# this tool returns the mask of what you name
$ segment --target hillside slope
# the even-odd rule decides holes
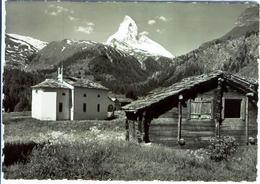
[[[5,36],[5,48],[6,46],[5,53],[5,67],[8,68],[16,68],[22,70],[26,69],[29,64],[31,59],[36,55],[38,51],[47,45],[47,42],[44,42],[30,37],[18,35],[16,34],[10,34],[6,33]]]
[[[258,14],[259,10],[258,7],[251,7],[241,14],[236,23],[233,29],[222,37],[218,39],[211,41],[201,45],[198,49],[193,50],[193,51],[181,56],[174,59],[174,62],[179,65],[179,68],[188,63],[196,63],[200,68],[201,72],[204,72],[218,70],[222,70],[240,74],[250,78],[258,78],[258,65],[257,60],[259,57],[259,27]],[[175,66],[171,68],[176,68]]]
[[[180,56],[173,59],[173,64],[161,72],[156,73],[156,75],[149,77],[147,81],[136,83],[135,85],[136,90],[144,94],[153,89],[163,86],[168,86],[183,79],[183,78],[209,72],[216,70],[222,70],[238,74],[246,78],[251,78],[258,79],[258,64],[257,60],[259,57],[259,27],[258,14],[259,10],[257,6],[249,8],[239,16],[233,29],[220,38],[204,43],[198,48],[186,54]]]
[[[146,64],[146,70],[143,70],[139,61],[134,57],[112,47],[104,44],[87,41],[74,41],[66,39],[66,40],[51,42],[36,55],[27,69],[29,71],[37,71],[55,75],[58,66],[62,64],[64,68],[65,75],[83,78],[89,78],[97,81],[101,81],[102,84],[117,92],[124,92],[127,85],[138,81],[138,82],[146,80],[151,75],[155,72],[163,69],[163,65],[160,64],[161,60],[160,58],[156,61],[148,56],[143,62]],[[165,60],[164,64],[168,64]]]

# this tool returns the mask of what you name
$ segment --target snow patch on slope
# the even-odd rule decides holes
[[[63,52],[64,51],[66,47],[63,46],[61,52]]]
[[[43,42],[39,40],[27,36],[23,36],[16,34],[12,34],[6,33],[5,40],[5,67],[15,68],[23,70],[27,68],[29,60],[30,62],[34,53],[35,54],[41,49],[47,45],[47,42]]]
[[[14,38],[18,40],[21,40],[21,42],[23,41],[33,46],[37,49],[40,50],[47,45],[47,42],[44,42],[40,40],[27,36],[24,36],[16,34],[7,33],[8,36],[9,34],[9,36]]]

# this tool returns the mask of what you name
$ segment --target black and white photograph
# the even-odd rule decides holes
[[[124,1],[22,1],[8,0],[2,3],[2,35],[1,50],[2,82],[1,127],[2,139],[1,160],[2,182],[24,180],[62,180],[101,181],[166,181],[170,182],[189,181],[242,182],[240,181],[257,182],[259,178],[257,165],[258,141],[258,80],[259,42],[259,5],[257,1]]]

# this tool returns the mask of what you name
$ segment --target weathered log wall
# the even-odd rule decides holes
[[[189,119],[189,109],[187,103],[187,107],[183,107],[182,112],[183,119],[182,124],[182,138],[184,138],[186,143],[184,147],[189,147],[187,148],[196,147],[203,147],[208,144],[209,138],[215,136],[215,123],[214,119],[203,120],[193,119]],[[175,107],[170,110],[156,119],[152,120],[149,133],[151,142],[158,143],[169,146],[174,147],[179,147],[177,142],[178,122],[178,108]],[[225,118],[220,126],[220,135],[233,136],[242,145],[246,145],[246,135],[245,112],[245,103],[246,96],[232,89],[228,88],[228,91],[223,93],[223,98],[239,98],[243,99],[241,107],[241,113],[243,113],[240,118]],[[248,106],[249,118],[249,122],[248,131],[249,137],[257,137],[257,109],[255,105],[249,102]],[[214,97],[216,90],[211,91],[198,96],[199,97]]]
[[[220,131],[221,135],[230,136],[231,136],[235,137],[238,142],[242,145],[245,145],[246,143],[246,124],[244,119],[238,119],[234,118],[234,119],[229,118],[224,120],[220,128]],[[248,112],[249,110],[249,115],[248,132],[248,136],[256,138],[258,130],[257,129],[257,110],[252,103],[249,103]]]
[[[207,140],[211,137],[215,135],[215,126],[213,121],[192,121],[185,119],[187,120],[183,120],[182,125],[182,136],[180,137],[184,138],[186,144],[185,144],[184,148],[187,147],[191,148],[192,147],[202,147],[209,142]],[[150,132],[150,138],[151,142],[158,143],[169,146],[174,147],[179,146],[177,142],[177,137],[178,127],[177,120],[179,119],[165,118],[158,118],[158,119],[151,123]]]
[[[224,93],[224,98],[238,98],[242,99],[241,106],[241,117],[239,118],[224,118],[223,116],[224,119],[221,126],[220,127],[220,131],[221,135],[230,136],[231,136],[235,137],[238,142],[242,145],[246,145],[246,120],[245,122],[246,116],[246,95],[242,94],[231,89],[228,89],[228,92]],[[257,136],[257,108],[254,104],[249,101],[248,106],[248,113],[249,118],[248,125],[248,136],[256,138]]]

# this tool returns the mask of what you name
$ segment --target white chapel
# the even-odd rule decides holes
[[[108,92],[109,90],[100,84],[94,82],[86,79],[79,79],[70,77],[68,78],[63,78],[63,68],[58,68],[58,79],[47,79],[40,83],[36,85],[32,86],[32,117],[36,119],[43,120],[75,120],[98,119],[106,119],[108,116],[108,111],[114,110],[114,104],[112,100],[108,97]]]

